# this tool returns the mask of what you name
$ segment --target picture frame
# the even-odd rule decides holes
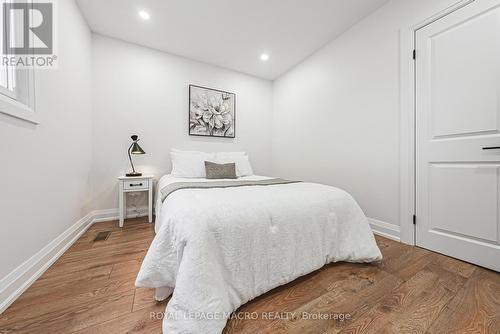
[[[236,124],[236,94],[221,90],[195,85],[189,85],[188,126],[189,136],[215,137],[220,138],[235,138]]]

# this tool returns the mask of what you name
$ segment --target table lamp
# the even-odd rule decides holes
[[[137,135],[132,135],[131,138],[133,141],[128,150],[128,155],[130,163],[131,163],[132,171],[131,173],[127,173],[126,176],[131,177],[137,177],[142,176],[142,173],[136,172],[135,169],[132,159],[131,154],[145,154],[146,152],[139,146],[138,142],[139,140]]]

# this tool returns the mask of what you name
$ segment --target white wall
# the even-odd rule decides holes
[[[0,114],[0,160],[1,181],[0,204],[0,280],[20,264],[31,257],[86,214],[81,207],[89,200],[88,179],[91,160],[91,34],[74,1],[58,1],[59,39],[59,68],[55,70],[41,70],[36,72],[36,111],[40,116],[40,125],[35,126],[19,120]]]
[[[393,0],[366,18],[274,82],[273,168],[274,175],[316,181],[340,187],[348,191],[357,199],[368,216],[393,224],[399,225],[399,28],[415,24],[421,19],[432,15],[458,1],[456,0]]]
[[[104,209],[117,208],[117,178],[130,168],[126,151],[131,142],[130,134],[140,135],[140,145],[148,153],[143,156],[135,156],[136,168],[144,173],[152,173],[158,178],[171,170],[169,150],[173,148],[216,151],[244,150],[249,153],[256,173],[269,174],[271,170],[272,82],[190,60],[98,35],[93,35],[93,122],[94,126],[93,143],[93,165],[91,177],[93,201],[89,209]],[[236,139],[222,139],[188,136],[188,84],[195,84],[224,90],[236,93]]]

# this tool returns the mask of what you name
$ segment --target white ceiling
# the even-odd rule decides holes
[[[269,79],[274,79],[285,72],[367,15],[389,0],[76,0],[91,28],[94,32],[192,59]],[[145,10],[152,15],[149,21],[142,20],[138,15],[139,10]],[[265,63],[260,60],[260,55],[265,52],[271,57]]]

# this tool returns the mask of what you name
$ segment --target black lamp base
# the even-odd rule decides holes
[[[137,177],[142,176],[142,173],[137,172],[133,172],[131,173],[127,173],[126,176],[129,177]]]

